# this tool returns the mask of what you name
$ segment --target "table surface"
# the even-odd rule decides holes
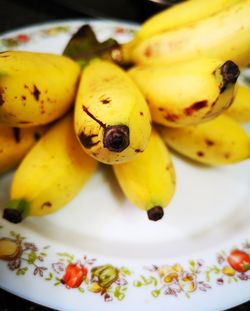
[[[111,5],[105,5],[105,8],[101,6],[102,0],[98,1],[81,1],[86,4],[81,6],[75,1],[61,1],[57,0],[51,1],[23,0],[24,1],[14,0],[0,0],[0,33],[12,30],[21,27],[48,21],[89,17],[107,17],[141,22],[147,18],[150,15],[158,11],[160,7],[152,4],[150,5],[145,3],[145,0],[139,0],[135,1],[131,0],[125,0],[119,1],[119,8],[117,11],[117,0],[109,1],[107,2]],[[41,306],[13,295],[1,289],[0,290],[0,311],[48,311],[53,309],[51,309]],[[234,308],[229,311],[245,311],[250,310],[250,301]],[[143,10],[139,9],[138,4],[142,4],[144,1]]]

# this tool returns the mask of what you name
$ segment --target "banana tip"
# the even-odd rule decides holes
[[[229,60],[222,65],[221,69],[221,73],[223,77],[224,82],[225,84],[232,83],[236,83],[237,80],[240,73],[239,67],[233,61]]]
[[[124,125],[112,125],[114,126],[109,126],[104,130],[103,141],[104,147],[106,148],[110,151],[117,152],[121,152],[128,147],[130,142],[129,137],[129,130],[128,126]]]
[[[10,208],[5,208],[3,212],[3,218],[7,220],[12,223],[20,223],[22,220],[22,213],[18,210]]]
[[[160,206],[156,206],[147,211],[148,216],[149,220],[156,221],[160,220],[163,217],[164,213],[163,208]]]

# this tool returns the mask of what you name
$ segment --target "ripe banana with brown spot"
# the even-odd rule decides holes
[[[123,55],[126,61],[130,60],[131,51],[140,43],[144,40],[152,37],[160,33],[179,28],[200,20],[204,19],[217,13],[222,10],[225,10],[232,5],[243,1],[239,0],[202,0],[204,1],[196,0],[183,1],[185,2],[178,3],[169,8],[165,9],[149,18],[141,25],[138,31],[135,36],[131,41],[127,43],[122,45],[122,49]]]
[[[238,121],[242,123],[246,122],[250,122],[250,87],[243,85],[238,85],[236,94],[232,104],[226,111],[225,113],[229,116]]]
[[[70,108],[73,103],[80,71],[80,66],[72,60],[64,56],[54,54],[23,51],[8,51],[0,53],[0,122],[13,127],[28,127],[46,124],[60,117]]]
[[[168,150],[163,141],[155,129],[152,129],[150,140],[146,150],[136,158],[128,162],[112,166],[117,179],[126,197],[137,207],[147,212],[148,217],[150,220],[157,221],[163,217],[163,208],[167,207],[171,200],[175,192],[175,187],[176,181],[175,170]]]
[[[231,61],[223,61],[211,58],[200,58],[190,61],[184,61],[171,66],[163,65],[144,65],[132,67],[128,72],[131,77],[136,83],[146,99],[150,108],[153,121],[163,125],[174,127],[191,125],[207,121],[217,116],[230,106],[233,100],[235,89],[235,84],[239,75],[239,70],[237,65]]]
[[[39,141],[28,153],[24,158],[15,173],[12,181],[10,195],[10,200],[4,210],[3,217],[13,223],[21,222],[26,216],[43,216],[53,213],[62,208],[75,197],[95,171],[97,165],[97,161],[87,155],[82,149],[75,135],[73,127],[73,116],[70,114],[55,123]]]
[[[101,162],[109,164],[119,163],[129,161],[145,149],[149,140],[151,129],[151,119],[149,109],[145,100],[135,84],[126,72],[113,63],[99,59],[94,59],[83,70],[75,104],[74,119],[74,125],[76,134],[84,150],[91,156]]]
[[[189,126],[180,128],[169,128],[161,126],[158,129],[163,139],[168,146],[182,155],[201,163],[209,165],[226,165],[242,161],[250,158],[250,138],[247,132],[241,127],[239,123],[228,116],[224,114],[219,116],[216,118],[207,122],[193,126]]]
[[[46,127],[19,128],[14,127],[10,127],[0,123],[0,174],[3,173],[19,164],[22,159],[28,152],[31,148],[40,138],[44,134]]]
[[[224,60],[229,59],[233,61],[239,66],[244,67],[250,63],[250,9],[250,0],[245,0],[237,3],[224,10],[222,10],[216,14],[188,25],[173,30],[167,31],[144,40],[135,47],[131,53],[131,58],[134,63],[139,64],[157,64],[162,63],[169,64],[188,59],[191,59],[202,56],[215,57]]]

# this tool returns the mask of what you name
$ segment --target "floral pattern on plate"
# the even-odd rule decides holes
[[[178,263],[172,264],[165,264],[160,266],[154,265],[150,267],[144,268],[145,275],[138,275],[126,267],[116,267],[111,264],[97,264],[97,259],[93,258],[88,258],[85,254],[80,258],[66,252],[62,252],[56,253],[57,261],[52,263],[45,262],[48,256],[48,252],[52,251],[50,246],[45,246],[39,249],[34,242],[27,241],[27,239],[16,232],[10,231],[8,236],[4,236],[0,238],[0,259],[6,261],[8,269],[18,276],[25,276],[28,272],[33,274],[34,277],[40,277],[56,286],[63,286],[67,289],[76,289],[81,293],[90,292],[101,295],[105,301],[111,301],[114,299],[123,300],[129,287],[138,288],[146,286],[150,288],[151,297],[155,298],[161,295],[174,296],[185,295],[188,299],[194,292],[201,291],[206,292],[215,286],[221,286],[227,283],[250,281],[250,242],[243,243],[240,247],[236,247],[229,251],[222,251],[215,255],[214,264],[208,266],[203,259],[193,260],[189,260],[186,267]]]

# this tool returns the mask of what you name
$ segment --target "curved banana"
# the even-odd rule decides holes
[[[173,127],[191,125],[206,121],[215,117],[229,107],[232,102],[234,96],[235,86],[239,73],[238,66],[231,61],[223,62],[217,59],[207,58],[198,58],[197,60],[185,61],[179,63],[171,66],[163,65],[146,65],[136,66],[129,70],[129,74],[141,90],[149,105],[153,121],[160,124]]]
[[[230,6],[239,2],[243,0],[202,0],[204,1],[196,0],[190,0],[179,3],[156,14],[146,20],[140,27],[134,38],[129,42],[122,45],[122,51],[125,61],[129,60],[132,49],[141,42],[146,39],[152,37],[157,34],[162,33],[167,31],[185,26],[189,24],[208,17],[215,14],[220,11],[226,9]]]
[[[44,127],[21,128],[9,127],[3,124],[0,124],[0,174],[5,172],[10,169],[16,166],[22,159],[34,144],[40,139],[41,135],[45,132],[46,128]]]
[[[62,116],[71,106],[73,102],[80,72],[80,66],[72,60],[64,56],[53,54],[19,51],[0,52],[0,122],[13,127],[28,127],[46,124]]]
[[[171,159],[170,154],[163,141],[154,128],[153,128],[148,146],[143,153],[136,158],[126,163],[115,165],[113,167],[116,177],[126,197],[136,206],[147,212],[149,220],[156,221],[163,217],[163,210],[169,203],[174,195],[176,179],[174,166]]]
[[[27,216],[42,216],[52,213],[65,206],[80,190],[92,175],[96,167],[97,162],[86,154],[82,149],[75,136],[73,125],[73,119],[72,115],[68,115],[53,126],[28,153],[23,160],[16,171],[11,186],[11,199],[4,210],[3,217],[9,221],[15,223],[21,222]]]
[[[125,72],[116,65],[110,62],[99,59],[95,59],[86,66],[83,71],[76,99],[74,121],[76,135],[84,149],[89,155],[104,163],[111,164],[123,162],[130,160],[144,150],[148,144],[151,128],[149,109],[145,100],[135,84]]]
[[[250,122],[250,89],[248,86],[242,85],[238,85],[236,94],[232,104],[226,111],[225,113],[229,116],[238,121],[243,123],[246,122]]]
[[[206,56],[219,58],[223,60],[228,59],[232,60],[239,66],[244,67],[250,63],[250,9],[250,0],[245,0],[231,6],[227,9],[205,19],[171,31],[167,31],[161,34],[156,35],[148,39],[144,40],[133,49],[131,57],[133,62],[140,64],[164,63],[169,64],[183,60],[190,59],[202,56]]]
[[[225,165],[242,161],[250,158],[250,138],[247,132],[242,128],[238,122],[225,115],[221,115],[216,118],[205,123],[194,126],[190,126],[179,128],[175,128],[159,127],[159,131],[163,139],[167,145],[179,153],[198,162],[209,165]]]

